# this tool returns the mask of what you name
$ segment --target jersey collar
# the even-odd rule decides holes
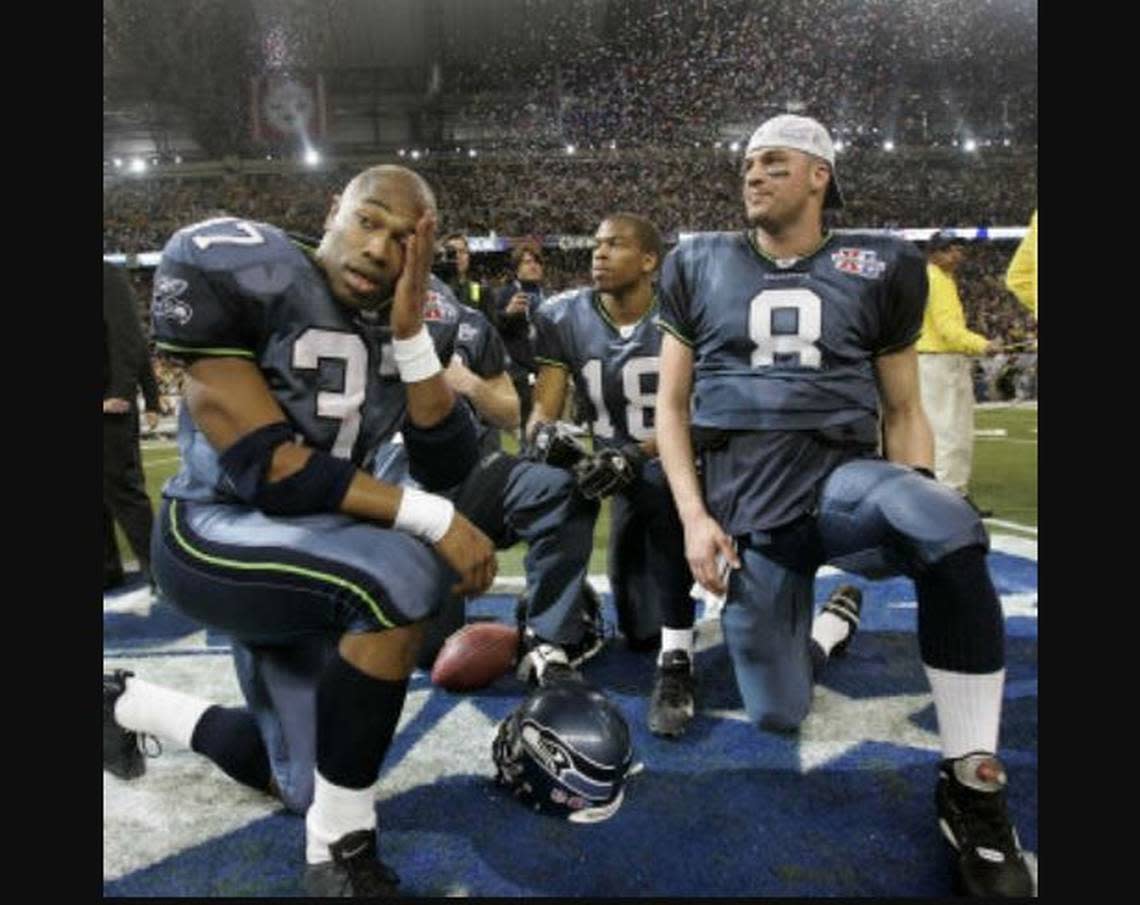
[[[766,252],[756,243],[753,230],[750,228],[744,231],[747,243],[754,253],[767,262],[772,264],[781,270],[787,270],[810,259],[823,250],[833,237],[833,233],[828,231],[824,232],[818,245],[810,252],[792,259],[777,259]]]
[[[624,339],[622,328],[613,321],[605,307],[602,300],[602,293],[597,290],[591,288],[592,305],[604,322],[615,332]],[[658,304],[657,294],[653,293],[650,305],[639,319],[631,324],[624,325],[631,333],[656,311]]]

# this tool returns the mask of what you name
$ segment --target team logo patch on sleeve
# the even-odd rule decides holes
[[[886,264],[878,258],[876,251],[870,249],[854,248],[839,248],[831,257],[837,270],[870,279],[878,278],[886,268]]]
[[[458,328],[457,339],[461,342],[473,342],[478,336],[478,330],[474,325],[466,323],[460,323]]]
[[[177,278],[158,276],[155,281],[153,293],[152,312],[155,319],[168,320],[183,326],[189,322],[194,312],[185,297],[188,286],[187,281]]]

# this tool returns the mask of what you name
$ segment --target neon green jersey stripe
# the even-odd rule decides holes
[[[658,317],[655,323],[662,329],[666,331],[686,346],[692,348],[694,343],[686,337],[671,324],[663,319]]]
[[[170,511],[171,528],[178,543],[190,555],[202,561],[215,565],[248,571],[262,570],[291,573],[334,584],[353,592],[368,605],[377,619],[386,627],[395,627],[394,623],[384,615],[375,600],[364,590],[355,584],[337,576],[287,564],[267,562],[242,562],[209,555],[192,547],[182,536],[177,525],[177,500],[171,500]]]
[[[238,348],[206,348],[181,346],[159,341],[155,344],[157,348],[169,351],[193,353],[202,355],[223,356],[236,356],[254,358],[254,353],[249,350]]]

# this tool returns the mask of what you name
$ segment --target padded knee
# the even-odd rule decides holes
[[[986,566],[984,547],[977,545],[953,552],[930,567],[916,579],[918,603],[918,633],[922,660],[926,665],[952,672],[975,674],[988,674],[1000,670],[1004,664],[1004,624],[1000,602]]]

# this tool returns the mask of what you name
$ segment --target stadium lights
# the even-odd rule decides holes
[[[310,148],[305,151],[304,159],[305,163],[310,166],[315,166],[320,163],[321,157],[319,153],[314,148]]]
[[[888,140],[883,143],[883,149],[888,152],[893,152],[895,149],[895,145],[892,140]]]
[[[609,148],[612,150],[616,150],[617,146],[616,141],[612,139],[609,143]]]
[[[180,164],[182,163],[182,159],[181,155],[175,155],[174,159],[174,163],[176,164]]]
[[[398,156],[403,157],[406,155],[406,150],[402,148],[399,148],[397,154],[398,152]]]
[[[734,152],[738,152],[740,149],[740,143],[737,141],[733,141],[729,147],[730,151]]]
[[[1003,144],[1006,148],[1011,146],[1011,140],[1007,138],[1003,140]]]
[[[567,155],[571,155],[575,154],[576,149],[573,144],[567,144],[565,147],[565,152]]]
[[[142,173],[146,171],[147,167],[146,161],[142,158],[133,158],[130,164],[130,171],[134,173]]]
[[[977,142],[972,139],[967,139],[964,144],[964,150],[967,152],[975,152],[977,149]]]
[[[834,149],[837,153],[842,151],[845,146],[841,139],[834,142]]]
[[[714,148],[719,149],[722,147],[722,142],[718,141],[717,140],[714,144]]]
[[[420,151],[414,148],[411,152],[411,156],[413,160],[418,160],[420,157]]]
[[[477,150],[472,148],[468,150],[468,154],[469,158],[473,158],[477,156]]]
[[[112,163],[115,168],[121,168],[123,164],[122,158],[114,157]]]

